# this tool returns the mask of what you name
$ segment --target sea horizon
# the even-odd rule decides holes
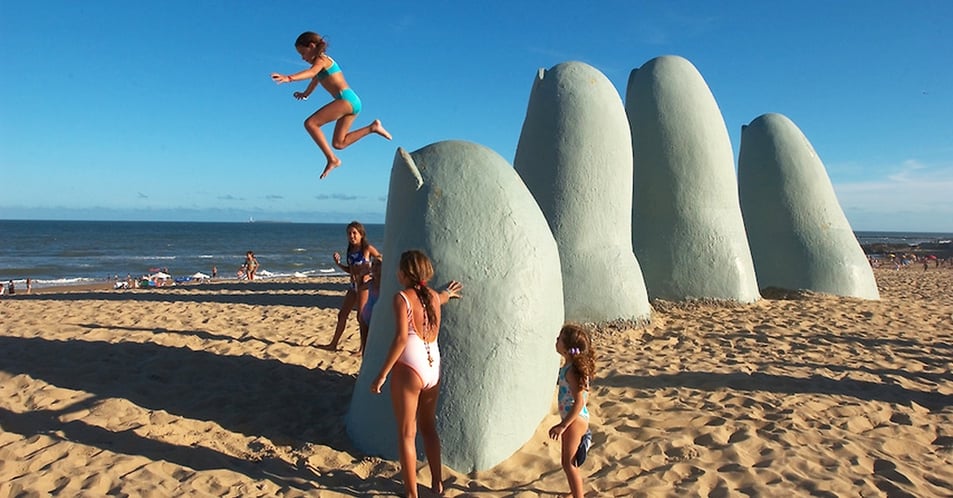
[[[183,281],[198,273],[210,274],[214,266],[220,278],[236,278],[246,251],[254,251],[261,265],[258,275],[262,278],[336,276],[345,275],[333,262],[333,253],[346,251],[345,223],[312,223],[291,221],[253,220],[242,222],[200,221],[24,220],[0,220],[0,231],[3,248],[0,252],[0,282],[6,284],[11,280],[21,289],[29,277],[35,287],[68,286],[145,276],[160,269]],[[915,246],[927,243],[949,243],[953,236],[952,232],[892,231],[858,231],[853,232],[860,245],[883,244]],[[366,223],[368,241],[382,248],[385,227],[383,223]]]

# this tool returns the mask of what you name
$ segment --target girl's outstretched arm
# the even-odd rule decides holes
[[[307,99],[316,87],[318,82],[316,78],[312,78],[310,82],[305,91],[301,92],[294,92],[293,96],[299,100],[307,100]]]
[[[573,368],[569,368],[566,378],[568,384],[574,400],[573,405],[569,412],[561,422],[553,426],[549,431],[550,438],[554,440],[558,439],[562,433],[566,430],[580,414],[585,406],[584,389],[577,374]]]
[[[450,281],[447,286],[444,290],[438,293],[440,301],[440,305],[446,304],[450,299],[455,298],[461,298],[461,291],[463,287],[461,283],[456,281]]]
[[[320,71],[331,65],[329,57],[319,56],[310,68],[288,75],[282,75],[279,73],[272,73],[271,77],[277,84],[288,83],[294,81],[299,81],[307,79],[314,79]]]
[[[398,292],[393,299],[393,307],[396,320],[395,335],[387,355],[379,373],[371,385],[371,393],[380,394],[382,387],[385,382],[388,375],[402,353],[407,343],[408,329],[406,306],[405,302]]]

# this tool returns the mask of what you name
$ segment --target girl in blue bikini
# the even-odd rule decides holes
[[[311,79],[304,92],[296,92],[292,95],[299,100],[306,100],[319,83],[335,99],[307,118],[304,124],[307,131],[327,158],[327,165],[319,178],[325,178],[331,170],[341,165],[341,160],[336,157],[320,128],[331,121],[336,121],[332,144],[335,149],[343,149],[371,133],[375,133],[389,140],[392,138],[379,120],[374,120],[370,125],[349,132],[351,126],[362,108],[361,100],[353,90],[349,87],[337,62],[326,54],[327,42],[315,32],[305,32],[298,37],[295,43],[296,50],[306,62],[312,64],[311,68],[288,75],[274,73],[270,76],[278,84]]]
[[[556,350],[563,357],[564,365],[559,369],[558,380],[558,404],[561,421],[549,430],[549,436],[554,440],[561,440],[561,464],[569,484],[572,498],[580,498],[584,497],[583,482],[579,467],[585,461],[591,442],[591,433],[589,429],[589,412],[586,406],[588,399],[590,383],[595,371],[595,361],[590,338],[586,329],[576,324],[565,324],[561,330],[556,342]]]

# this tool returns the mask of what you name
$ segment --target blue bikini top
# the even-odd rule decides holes
[[[326,57],[331,61],[331,65],[326,68],[321,70],[317,75],[318,80],[322,80],[335,73],[341,72],[341,69],[337,62],[328,56]]]

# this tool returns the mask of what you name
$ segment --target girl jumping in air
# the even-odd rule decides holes
[[[595,370],[595,362],[589,335],[583,327],[573,324],[565,324],[561,330],[556,342],[556,350],[563,357],[564,365],[559,369],[558,380],[558,405],[562,421],[549,430],[549,437],[555,441],[562,437],[561,450],[561,465],[567,477],[572,497],[580,498],[584,496],[582,476],[578,467],[585,461],[591,442],[591,433],[589,429],[589,413],[586,405],[588,398],[589,386]]]
[[[423,438],[425,454],[431,471],[431,490],[440,495],[443,491],[440,441],[436,430],[435,419],[440,377],[440,355],[437,341],[441,317],[441,306],[454,297],[459,297],[463,285],[452,280],[444,291],[438,292],[428,287],[427,282],[434,274],[430,260],[423,252],[411,250],[403,253],[400,258],[397,277],[403,289],[395,295],[392,302],[396,324],[395,336],[379,373],[371,385],[371,391],[378,395],[387,377],[391,373],[391,398],[398,429],[399,459],[407,497],[417,497],[415,436],[418,427]]]
[[[324,178],[335,168],[341,165],[341,161],[333,152],[321,130],[321,126],[336,120],[332,144],[335,149],[343,149],[371,133],[375,133],[389,140],[392,138],[379,120],[374,120],[370,125],[348,132],[362,107],[361,100],[348,85],[338,63],[326,54],[327,42],[315,32],[304,32],[296,40],[295,47],[302,59],[311,64],[311,68],[288,75],[274,73],[270,76],[278,84],[296,81],[311,80],[304,92],[296,92],[292,95],[299,100],[306,100],[319,83],[330,93],[334,100],[322,107],[308,118],[304,124],[307,131],[327,158],[327,165],[319,178]]]

